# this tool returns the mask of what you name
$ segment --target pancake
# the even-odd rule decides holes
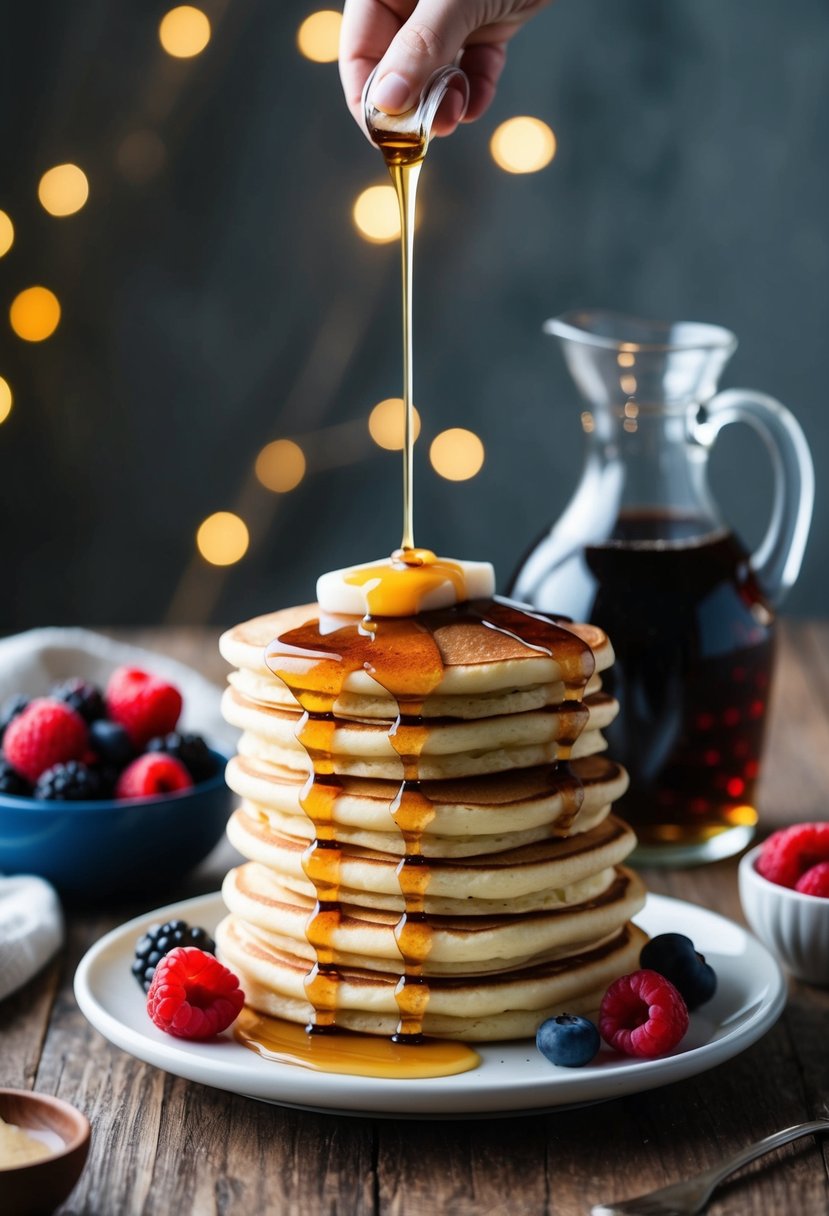
[[[496,598],[405,619],[322,616],[316,604],[269,614],[226,631],[220,642],[222,654],[235,668],[221,704],[225,718],[243,731],[226,777],[241,800],[228,826],[229,838],[247,860],[227,874],[222,893],[229,914],[217,931],[217,949],[239,976],[250,1008],[301,1023],[316,1022],[374,1034],[436,1034],[475,1040],[532,1035],[547,1015],[594,1010],[610,980],[636,967],[644,935],[630,923],[646,899],[642,881],[622,864],[636,843],[632,831],[609,812],[628,785],[624,770],[601,754],[619,705],[601,686],[614,654],[605,633],[591,625],[559,623]],[[267,666],[266,654],[291,687]]]
[[[516,769],[554,763],[564,758],[564,749],[556,740],[547,743],[528,746],[505,747],[480,753],[465,753],[421,757],[418,762],[419,780],[442,781],[478,775],[501,773]],[[388,758],[352,757],[341,753],[334,757],[334,772],[343,775],[399,781],[404,777],[403,761],[393,753]],[[285,746],[249,732],[244,732],[238,743],[239,754],[265,760],[271,763],[290,767],[303,763],[303,750],[297,746]],[[594,754],[606,748],[606,742],[598,731],[589,731],[579,736],[569,753],[577,759]],[[309,773],[311,766],[306,757]]]
[[[636,969],[646,935],[634,925],[626,925],[615,935],[573,957],[484,978],[436,977],[430,981],[430,997],[423,1024],[425,1034],[471,1041],[503,1040],[533,1036],[542,1021],[563,1012],[594,1013],[609,983],[618,976]],[[308,969],[307,962],[269,943],[232,915],[220,923],[215,934],[220,956],[240,977],[248,1005],[260,1012],[306,1025],[315,1014],[305,995],[304,982]],[[400,1016],[394,996],[396,976],[344,967],[339,974],[337,1022],[343,1029],[386,1036],[394,1033]]]
[[[540,655],[538,649],[524,643],[515,635],[490,628],[482,622],[463,622],[439,627],[434,634],[444,669],[443,678],[432,694],[469,696],[563,682],[561,664],[551,655]],[[219,643],[220,653],[234,667],[275,679],[265,661],[265,650],[280,636],[300,627],[310,620],[321,619],[327,630],[354,619],[321,616],[318,604],[309,604],[264,615],[234,627],[223,634]],[[581,638],[593,651],[597,671],[604,670],[613,663],[613,650],[607,635],[599,628],[589,624],[569,623],[561,627]],[[389,693],[363,669],[347,674],[342,691],[387,700]]]
[[[636,844],[632,830],[611,816],[590,832],[564,840],[550,839],[493,854],[480,854],[464,859],[439,858],[429,861],[423,910],[428,914],[453,916],[500,915],[561,907],[583,902],[602,894],[615,879],[614,867],[626,858]],[[287,890],[315,899],[315,889],[302,864],[309,840],[278,833],[238,810],[227,827],[230,841],[247,858],[268,867]],[[399,916],[405,909],[398,873],[399,857],[384,852],[351,846],[342,846],[338,868],[340,896],[343,903],[394,911]]]
[[[616,932],[644,906],[645,892],[639,877],[620,866],[608,888],[594,898],[575,905],[502,916],[430,917],[428,954],[423,964],[423,974],[484,974],[574,952],[581,946]],[[254,861],[230,870],[221,889],[226,907],[252,928],[263,932],[313,965],[317,957],[305,934],[316,900],[285,889],[271,869]],[[399,976],[403,963],[395,932],[400,916],[381,910],[346,904],[340,897],[340,913],[329,937],[334,963],[392,971]]]
[[[566,689],[561,681],[518,689],[500,690],[477,696],[433,695],[426,698],[419,710],[420,716],[427,718],[473,719],[522,712],[559,704],[566,699]],[[293,694],[283,682],[269,672],[267,676],[255,671],[237,670],[228,675],[230,685],[247,699],[268,707],[295,710],[297,703]],[[398,713],[398,702],[388,695],[368,696],[345,692],[334,701],[333,712],[339,718],[356,720],[377,719],[393,721]],[[593,673],[584,689],[587,695],[601,690],[602,682],[599,673]]]
[[[566,702],[541,709],[474,720],[437,719],[423,724],[424,736],[418,752],[419,759],[462,754],[479,754],[519,746],[524,748],[571,741],[577,734],[579,739],[590,738],[613,721],[618,711],[618,702],[606,693],[598,692],[578,703]],[[301,711],[262,706],[250,700],[233,688],[227,688],[223,696],[222,713],[227,721],[255,737],[298,753],[307,754],[297,736],[297,729],[302,715]],[[327,750],[335,757],[344,759],[399,759],[399,753],[392,744],[391,731],[394,720],[365,722],[336,719],[333,730],[327,740]]]
[[[459,858],[496,853],[540,842],[550,837],[550,828],[542,826],[524,831],[506,831],[470,839],[459,836],[440,836],[425,830],[419,837],[419,853],[426,858]],[[390,831],[374,832],[338,825],[332,831],[332,837],[340,844],[388,853],[399,860],[406,854],[406,841],[389,816]],[[305,840],[306,844],[315,838],[315,827],[304,813],[292,816],[245,801],[238,810],[249,819],[258,821],[265,831],[273,831],[278,834],[293,835]],[[607,805],[588,812],[590,819],[584,821],[584,830],[594,827],[605,819],[611,811]],[[578,817],[580,821],[586,812],[582,811]]]
[[[542,829],[538,840],[556,830],[573,834],[590,829],[608,805],[622,796],[628,785],[627,773],[619,765],[600,754],[573,761],[563,773],[552,766],[532,767],[484,777],[421,783],[435,813],[426,834],[439,837],[458,838],[459,843],[480,842],[479,838]],[[306,772],[245,756],[236,756],[229,762],[226,775],[230,788],[260,811],[271,810],[298,817],[311,826],[298,800],[309,776]],[[399,847],[389,851],[402,852],[403,842],[388,810],[399,790],[399,781],[344,777],[332,810],[333,825],[395,835]],[[572,818],[571,800],[574,778],[584,793],[580,811]]]

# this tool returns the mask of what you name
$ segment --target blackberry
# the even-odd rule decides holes
[[[7,728],[13,719],[19,715],[29,705],[29,699],[21,694],[16,694],[9,697],[5,700],[0,708],[0,742],[1,742]]]
[[[97,686],[78,677],[73,677],[54,686],[51,691],[50,695],[53,699],[64,702],[83,717],[87,723],[91,723],[105,716],[106,710],[102,692]]]
[[[79,801],[94,800],[101,797],[101,785],[99,777],[95,770],[80,762],[75,760],[56,764],[43,772],[37,782],[33,795],[38,799],[61,801]]]
[[[179,919],[163,923],[150,926],[145,934],[136,942],[135,957],[131,970],[137,981],[146,994],[149,990],[157,965],[166,954],[178,946],[196,947],[207,953],[215,955],[215,943],[203,928],[189,926],[185,921]]]
[[[120,769],[112,765],[105,764],[95,765],[93,771],[98,778],[99,786],[98,798],[103,799],[113,799],[115,796],[115,787],[120,774]]]
[[[14,769],[4,758],[0,757],[0,794],[5,794],[17,796],[32,796],[32,785]]]
[[[172,756],[181,762],[189,772],[195,784],[207,780],[216,774],[217,766],[205,740],[197,734],[185,734],[178,732],[172,732],[162,736],[158,736],[150,740],[145,750],[149,752],[161,752]]]
[[[687,936],[677,933],[665,933],[653,938],[642,948],[639,966],[655,971],[669,980],[682,996],[689,1010],[694,1010],[712,998],[717,988],[717,975],[703,955],[696,951],[693,942]]]
[[[102,718],[90,723],[90,746],[103,762],[118,769],[124,768],[134,757],[134,749],[127,733],[120,724]]]

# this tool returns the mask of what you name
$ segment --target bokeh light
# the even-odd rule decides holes
[[[170,55],[177,58],[191,58],[202,52],[210,41],[211,31],[209,19],[203,11],[191,5],[181,5],[168,11],[161,20],[159,27],[159,39],[164,50]]]
[[[43,341],[52,335],[59,324],[61,313],[59,301],[53,292],[42,286],[33,286],[20,292],[12,302],[9,315],[12,328],[17,336],[29,342]]]
[[[308,16],[300,25],[297,35],[297,44],[301,54],[311,61],[322,63],[333,62],[338,59],[340,31],[342,20],[342,13],[332,10],[321,10]]]
[[[485,455],[484,445],[481,440],[475,433],[463,428],[450,428],[437,435],[430,447],[430,460],[435,471],[446,479],[456,481],[466,480],[475,476],[483,466]]]
[[[362,191],[355,202],[353,209],[354,222],[362,236],[375,243],[384,243],[399,239],[400,235],[400,216],[398,203],[393,186],[389,184],[369,187]]]
[[[369,417],[368,426],[371,437],[378,446],[387,450],[402,450],[404,443],[404,403],[402,398],[388,398],[375,405]],[[420,433],[421,423],[417,409],[413,406],[413,424],[414,440],[416,441]]]
[[[269,443],[259,452],[255,464],[255,474],[262,485],[269,490],[278,493],[287,493],[297,487],[305,475],[307,464],[303,450],[296,442],[286,439],[279,439]]]
[[[89,193],[88,179],[82,169],[71,163],[66,163],[55,166],[44,173],[40,180],[38,188],[38,197],[41,204],[48,213],[57,217],[67,216],[75,213],[81,209],[87,201]]]
[[[247,526],[239,516],[231,512],[221,511],[208,516],[199,526],[196,537],[196,543],[200,554],[208,563],[218,566],[227,566],[237,563],[245,554],[249,546],[249,534]]]
[[[6,212],[0,210],[0,257],[4,256],[12,246],[14,239],[14,227],[11,219]]]
[[[543,168],[552,161],[556,150],[556,140],[552,129],[544,122],[534,117],[518,116],[501,123],[491,137],[490,150],[497,165],[505,171],[515,174],[535,172]]]
[[[11,389],[8,383],[4,378],[0,376],[0,424],[6,421],[11,411],[13,400]]]

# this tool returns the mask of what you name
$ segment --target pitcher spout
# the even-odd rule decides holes
[[[732,332],[720,326],[691,322],[658,322],[601,310],[575,310],[544,322],[543,330],[558,338],[569,370],[586,402],[594,409],[608,408],[623,409],[626,403],[634,402],[640,407],[674,412],[695,404],[703,404],[716,393],[720,375],[737,346],[737,339]]]

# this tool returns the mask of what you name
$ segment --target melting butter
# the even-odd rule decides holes
[[[413,548],[398,550],[386,559],[345,568],[322,575],[317,583],[317,597],[322,611],[335,614],[388,617],[411,617],[423,612],[452,607],[469,600],[491,598],[495,589],[494,569],[490,563],[438,557],[429,549]]]

